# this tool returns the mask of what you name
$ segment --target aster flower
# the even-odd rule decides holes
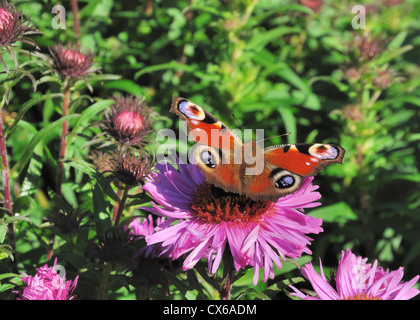
[[[100,128],[108,135],[114,139],[119,143],[136,144],[142,142],[144,137],[152,132],[150,119],[151,111],[146,105],[142,99],[132,96],[128,96],[126,97],[115,97],[115,103],[111,107],[110,111],[105,114],[105,119],[100,124]]]
[[[142,208],[169,219],[157,227],[155,233],[146,237],[148,245],[162,243],[163,254],[168,254],[173,260],[186,255],[183,265],[183,270],[192,269],[201,258],[208,259],[209,273],[216,273],[226,249],[230,250],[236,271],[247,266],[254,267],[254,284],[258,282],[259,269],[264,268],[263,282],[274,277],[273,264],[280,268],[286,257],[297,259],[304,253],[312,253],[307,247],[311,240],[306,234],[322,232],[322,220],[303,214],[303,208],[317,207],[320,203],[315,201],[321,197],[318,192],[314,192],[318,187],[312,185],[312,178],[305,178],[301,188],[293,194],[280,198],[276,202],[266,201],[254,201],[245,196],[226,192],[221,189],[206,183],[205,178],[199,167],[191,164],[178,164],[178,170],[167,164],[157,164],[156,168],[158,172],[153,173],[144,187],[156,202],[152,208]]]
[[[143,217],[138,217],[134,219],[126,226],[126,230],[129,230],[129,234],[139,239],[143,239],[147,236],[152,235],[155,231],[155,227],[158,226],[165,221],[165,217],[157,217],[155,222],[153,218],[153,215],[149,214],[147,218]],[[159,257],[162,250],[160,243],[155,245],[147,246],[139,250],[138,255],[148,257]]]
[[[291,285],[290,287],[296,292],[291,295],[295,295],[305,300],[408,300],[417,295],[420,291],[413,287],[417,282],[420,276],[417,276],[408,282],[401,282],[404,274],[402,267],[394,271],[384,270],[378,266],[377,260],[372,264],[366,263],[367,259],[353,254],[349,248],[346,252],[342,251],[342,256],[337,270],[336,283],[336,290],[327,282],[321,263],[321,276],[316,272],[311,263],[304,266],[301,270],[305,278],[309,280],[317,295],[316,297],[306,295]]]
[[[55,259],[53,267],[51,268],[46,265],[37,269],[37,272],[35,276],[25,276],[21,278],[25,286],[22,292],[14,292],[19,294],[18,300],[71,300],[76,297],[72,294],[77,284],[78,276],[72,281],[65,278],[65,274],[63,275],[57,273],[57,259]]]
[[[30,20],[24,17],[22,13],[19,9],[16,9],[14,5],[6,1],[2,0],[0,3],[0,49],[4,48],[8,51],[10,55],[14,60],[15,64],[15,68],[17,69],[17,63],[15,54],[10,50],[14,43],[18,41],[26,43],[38,48],[35,42],[26,36],[32,34],[36,33],[36,29],[32,26],[30,26]],[[0,56],[0,61],[8,73],[8,68],[1,55]]]
[[[60,75],[67,78],[71,79],[75,79],[86,78],[86,75],[90,73],[96,72],[100,68],[93,68],[93,60],[95,56],[92,52],[82,53],[80,46],[75,46],[74,48],[70,45],[63,46],[61,43],[56,46],[49,48],[50,53],[53,59],[53,69]]]

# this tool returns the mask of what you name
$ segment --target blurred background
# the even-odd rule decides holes
[[[77,1],[80,31],[74,30],[74,16],[70,1],[17,0],[13,2],[42,34],[31,36],[45,55],[55,43],[77,43],[96,54],[95,61],[101,68],[102,76],[90,81],[95,99],[107,99],[115,94],[143,96],[147,104],[161,115],[154,129],[169,128],[177,129],[180,121],[168,111],[173,97],[182,96],[207,109],[232,128],[238,128],[238,123],[230,116],[233,112],[242,128],[265,129],[266,146],[284,143],[306,142],[336,143],[347,149],[344,163],[326,168],[313,181],[320,186],[322,206],[307,213],[323,219],[324,232],[315,236],[311,247],[314,263],[322,259],[325,270],[337,266],[342,250],[348,248],[372,262],[377,258],[381,267],[393,269],[405,267],[405,282],[420,273],[420,174],[419,170],[420,140],[420,6],[417,0],[349,1],[307,0],[298,1],[276,0],[159,0],[125,1],[101,0]],[[33,194],[36,204],[32,227],[27,227],[25,241],[21,240],[21,263],[36,266],[45,256],[45,241],[34,228],[42,223],[42,211],[47,207],[54,171],[51,164],[51,155],[58,152],[59,133],[46,141],[52,153],[40,152],[38,162],[31,162],[38,168],[38,180]],[[48,99],[24,115],[28,126],[22,128],[21,134],[11,136],[9,143],[13,150],[9,157],[12,165],[18,162],[33,134],[32,127],[39,129],[57,117],[53,100]],[[24,102],[33,96],[59,91],[50,83],[39,83],[36,93],[31,91],[31,81],[27,78],[17,85],[11,95],[5,119],[12,119]],[[53,28],[54,5],[64,5],[65,11],[65,29]],[[69,187],[63,191],[71,204],[83,202],[83,194],[74,194]],[[84,100],[76,108],[80,111],[90,103]],[[102,113],[92,115],[92,122],[103,118]],[[75,173],[71,177],[79,183],[84,180]],[[353,11],[355,5],[361,5],[363,10]],[[86,157],[87,151],[82,150],[79,157]],[[287,132],[292,132],[289,136],[277,137]]]

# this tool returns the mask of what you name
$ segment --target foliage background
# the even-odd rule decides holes
[[[420,7],[416,0],[360,1],[305,1],[307,7],[291,0],[251,0],[217,1],[210,0],[136,1],[91,0],[79,1],[80,45],[96,53],[95,61],[103,74],[91,79],[92,93],[81,83],[76,92],[79,98],[71,110],[84,116],[70,122],[67,175],[63,190],[64,198],[71,207],[87,210],[81,229],[70,237],[45,222],[46,215],[54,206],[54,180],[60,132],[58,126],[37,144],[26,167],[19,169],[13,178],[13,199],[20,199],[20,213],[26,219],[16,222],[16,257],[19,272],[34,274],[35,268],[46,263],[50,238],[55,234],[54,254],[65,267],[69,278],[80,275],[76,294],[83,299],[186,298],[217,298],[217,292],[204,282],[211,282],[199,268],[194,272],[181,272],[166,268],[153,282],[147,281],[148,271],[138,274],[129,270],[125,261],[104,261],[93,248],[103,247],[113,204],[112,193],[102,192],[105,183],[89,169],[89,148],[82,148],[99,130],[87,126],[103,118],[103,111],[112,103],[109,99],[114,93],[139,95],[161,115],[155,123],[155,128],[178,128],[178,118],[168,112],[173,96],[183,96],[206,108],[233,128],[238,126],[231,116],[232,111],[244,128],[263,128],[269,144],[304,142],[323,142],[340,144],[347,151],[343,165],[330,166],[314,179],[322,194],[322,206],[307,213],[324,219],[324,232],[314,237],[311,248],[315,265],[320,257],[327,272],[337,266],[341,250],[348,248],[372,261],[377,258],[381,266],[392,269],[404,266],[406,282],[420,272],[420,175],[419,171],[420,139],[420,68]],[[17,0],[13,2],[43,34],[32,37],[45,55],[56,42],[75,42],[70,1]],[[10,167],[19,164],[34,136],[43,128],[60,117],[61,99],[47,97],[28,110],[7,142]],[[30,79],[25,78],[13,87],[4,117],[7,126],[11,125],[26,101],[60,91],[59,85],[47,79],[41,69],[33,72],[38,84],[34,93]],[[235,283],[232,296],[240,298],[262,298],[260,293],[279,281],[300,276],[294,264],[286,263],[276,279],[253,288],[251,275],[247,274]],[[62,4],[66,9],[66,29],[52,29],[52,6]],[[366,29],[352,29],[352,6],[362,4],[366,9]],[[10,276],[1,280],[1,299],[14,299],[12,291],[18,281]],[[10,272],[10,258],[4,253],[0,265],[0,273]],[[134,206],[125,211],[125,218],[144,214]],[[283,290],[276,290],[275,298],[287,298]],[[35,58],[19,55],[19,63]],[[303,257],[298,264],[306,263],[311,257]],[[276,137],[290,131],[292,135]]]

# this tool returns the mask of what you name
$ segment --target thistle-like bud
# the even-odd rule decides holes
[[[137,144],[142,142],[143,138],[153,132],[150,119],[151,111],[146,105],[143,100],[132,96],[126,97],[115,97],[115,103],[111,106],[111,110],[105,114],[105,119],[100,124],[100,129],[118,142],[118,143]]]
[[[81,48],[77,46],[73,48],[69,45],[64,46],[61,44],[56,45],[56,46],[49,48],[50,53],[53,58],[53,69],[60,75],[72,79],[76,79],[85,78],[87,74],[92,73],[100,69],[98,68],[94,68],[93,65],[94,64],[93,60],[95,56],[92,52],[82,53]]]
[[[365,61],[373,58],[383,51],[383,45],[381,41],[377,38],[373,37],[370,37],[366,34],[362,36],[356,35],[354,39],[356,47],[357,47],[360,54],[360,59]]]
[[[38,47],[34,41],[26,36],[37,32],[35,28],[30,25],[30,20],[24,17],[21,11],[15,8],[13,4],[3,0],[4,1],[0,1],[0,48],[6,48],[11,54],[14,61],[15,67],[17,70],[17,61],[14,52],[11,48],[14,43],[18,41],[26,43],[31,45],[38,49]],[[3,66],[8,73],[9,69],[0,54],[0,61]]]
[[[25,37],[25,36],[36,32],[36,29],[32,26],[30,26],[30,20],[24,17],[21,11],[15,8],[14,5],[6,1],[1,1],[0,6],[0,47],[7,47],[17,41],[25,42],[37,47],[34,41]]]
[[[113,151],[108,153],[102,154],[99,170],[103,168],[109,169],[106,171],[111,173],[110,177],[119,181],[126,187],[134,187],[143,184],[144,179],[150,174],[155,164],[154,158],[143,150],[127,149],[120,151]]]
[[[81,224],[83,219],[87,216],[87,212],[82,211],[76,208],[76,210],[69,206],[66,206],[64,209],[54,210],[50,212],[48,219],[53,225],[60,229],[63,233],[68,234],[68,233],[77,232]]]

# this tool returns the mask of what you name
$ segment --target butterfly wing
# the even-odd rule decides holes
[[[197,142],[192,148],[190,161],[198,165],[206,176],[207,182],[215,185],[223,189],[228,192],[242,193],[242,185],[239,173],[241,164],[235,164],[235,155],[242,154],[243,141],[231,131],[232,130],[206,110],[190,101],[181,97],[177,97],[173,99],[170,111],[178,115],[186,124],[187,133],[190,139]]]
[[[238,163],[234,160],[242,159],[248,152],[241,139],[236,135],[223,123],[210,113],[185,98],[178,97],[173,99],[171,110],[186,122],[187,133],[192,140],[197,142],[193,149],[191,160],[201,168],[206,177],[207,182],[215,185],[227,191],[246,195],[255,200],[268,200],[275,201],[280,197],[293,193],[300,188],[304,177],[314,176],[324,167],[333,163],[342,163],[345,150],[339,146],[331,144],[293,144],[268,147],[263,150],[258,148],[255,142],[250,143],[252,153],[261,154],[255,158],[255,163],[250,164],[243,161]],[[252,171],[259,166],[260,170]]]
[[[345,151],[344,149],[338,146],[330,144],[291,144],[269,147],[264,149],[264,168],[262,173],[254,176],[250,175],[245,175],[245,181],[243,191],[247,196],[255,200],[268,200],[275,201],[279,198],[297,191],[302,185],[303,177],[315,176],[321,169],[333,163],[342,163]]]
[[[345,151],[342,147],[331,144],[295,144],[275,146],[269,147],[264,149],[264,158],[266,163],[279,167],[301,176],[307,177],[316,175],[321,169],[333,163],[342,163]]]

